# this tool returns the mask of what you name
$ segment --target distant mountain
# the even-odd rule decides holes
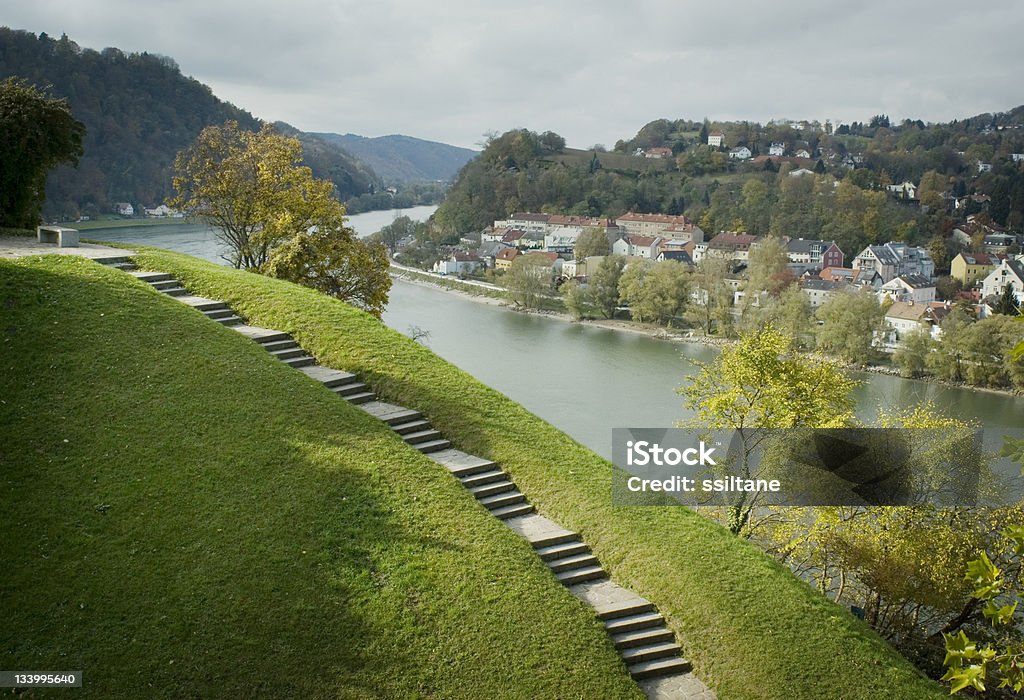
[[[158,205],[170,194],[173,163],[176,153],[190,145],[203,128],[233,119],[245,128],[258,129],[261,122],[250,113],[218,99],[209,87],[181,73],[174,59],[149,53],[125,53],[116,48],[84,49],[64,35],[58,40],[0,26],[0,80],[16,75],[40,87],[49,85],[54,96],[68,98],[73,115],[85,124],[84,154],[77,169],[59,167],[48,178],[45,218],[66,218],[110,212],[115,202],[130,202],[135,208]],[[335,144],[280,124],[280,129],[298,136],[303,142],[306,163],[316,176],[334,181],[343,200],[381,189],[378,176]]]
[[[388,184],[396,184],[428,180],[451,181],[463,166],[478,155],[478,151],[402,135],[391,135],[372,138],[351,134],[316,133],[324,140],[338,145],[368,165]]]

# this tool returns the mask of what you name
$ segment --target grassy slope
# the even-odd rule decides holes
[[[758,550],[684,508],[615,508],[610,505],[610,465],[513,402],[366,315],[332,299],[286,283],[220,267],[179,254],[150,251],[138,257],[143,266],[175,273],[193,290],[226,301],[255,322],[290,331],[325,363],[360,373],[382,396],[424,410],[439,429],[462,449],[500,461],[542,513],[581,533],[617,579],[654,601],[667,616],[700,673],[725,698],[939,698],[946,693],[923,677],[860,621],[822,597]]]
[[[85,697],[635,697],[638,692],[591,612],[565,593],[522,540],[487,514],[451,476],[397,439],[390,430],[234,333],[121,273],[78,258],[47,256],[0,264],[0,584],[4,622],[0,636],[0,669],[85,671]]]

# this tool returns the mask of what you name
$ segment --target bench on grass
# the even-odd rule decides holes
[[[79,247],[79,231],[75,229],[57,226],[37,226],[37,237],[39,243],[56,243],[58,247]]]

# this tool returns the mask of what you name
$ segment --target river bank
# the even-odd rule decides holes
[[[396,274],[393,267],[392,276],[410,284],[435,288],[475,302],[501,307],[528,316],[543,318],[581,326],[616,331],[684,345],[694,345],[719,349],[736,344],[736,339],[701,335],[689,330],[683,331],[674,330],[652,324],[646,324],[624,319],[593,319],[577,320],[564,312],[548,310],[528,310],[515,307],[502,298],[494,295],[492,288],[479,286],[467,281],[449,278],[437,278],[431,273],[400,268],[401,272]],[[843,368],[852,371],[889,376],[924,384],[1017,398],[1024,396],[1024,392],[1011,389],[982,387],[933,378],[907,377],[902,375],[899,369],[889,364],[877,364],[859,365],[827,357],[831,361],[838,362]],[[805,353],[812,357],[822,357],[813,353]]]

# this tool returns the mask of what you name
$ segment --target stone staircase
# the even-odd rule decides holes
[[[452,473],[485,509],[527,540],[558,581],[596,612],[629,671],[650,698],[689,700],[713,700],[715,694],[693,675],[690,662],[683,658],[675,636],[651,602],[610,581],[606,572],[579,535],[538,514],[507,473],[496,463],[455,449],[419,411],[380,401],[368,386],[353,374],[319,365],[287,333],[250,326],[223,302],[191,295],[178,280],[165,273],[136,271],[128,256],[97,259],[96,261],[125,271],[216,321],[248,337],[276,358],[324,385],[327,389],[387,424],[403,441]]]

